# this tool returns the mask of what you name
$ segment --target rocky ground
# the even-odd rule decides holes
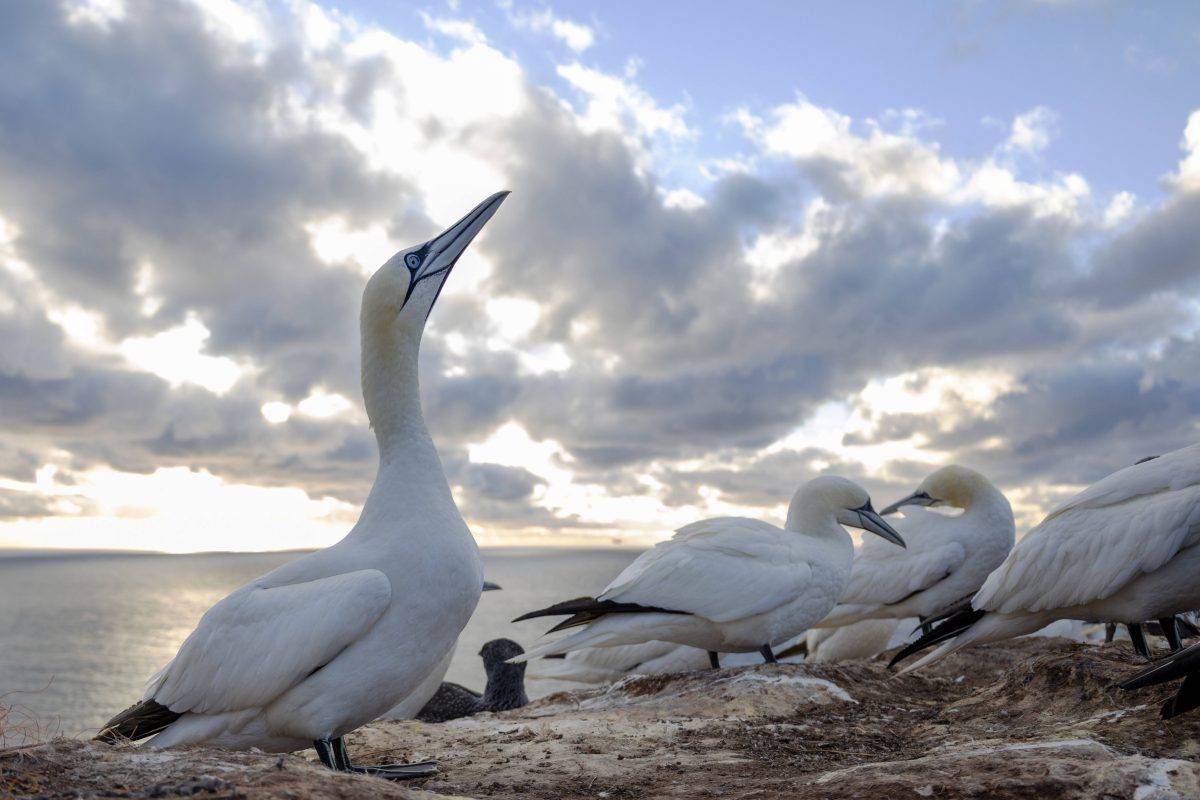
[[[604,688],[549,696],[521,710],[434,725],[415,722],[378,722],[348,737],[351,754],[361,763],[435,757],[441,773],[417,786],[329,773],[306,754],[284,756],[196,749],[158,752],[65,740],[0,751],[0,796],[73,797],[151,797],[342,798],[444,796],[550,798],[732,797],[737,798],[1135,798],[1139,800],[1200,797],[1200,712],[1165,723],[1157,713],[1171,686],[1126,694],[1113,685],[1139,666],[1126,645],[1089,646],[1056,639],[1031,638],[969,649],[915,675],[893,677],[880,662],[839,665],[774,665],[658,676],[634,676]]]

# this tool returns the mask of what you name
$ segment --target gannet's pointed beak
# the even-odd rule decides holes
[[[906,548],[906,543],[896,530],[883,519],[881,515],[874,510],[869,499],[866,504],[854,510],[858,521],[856,526],[876,534],[898,546]]]
[[[406,264],[410,272],[410,282],[404,301],[406,305],[418,286],[428,280],[436,281],[436,291],[429,305],[431,311],[447,277],[459,258],[474,238],[493,215],[510,192],[501,191],[484,200],[460,220],[418,250],[411,264]]]
[[[936,505],[938,502],[926,492],[922,491],[917,491],[889,505],[879,512],[882,515],[892,514],[902,507],[908,505],[916,505],[928,507]]]
[[[482,591],[487,591],[500,590],[503,588],[501,586],[493,582],[487,581],[485,580],[482,585]]]

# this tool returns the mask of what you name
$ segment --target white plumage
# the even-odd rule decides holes
[[[923,480],[915,492],[881,511],[885,514],[903,507],[905,517],[892,523],[905,539],[907,549],[894,548],[875,538],[865,538],[857,550],[848,589],[837,606],[817,627],[834,627],[868,619],[917,617],[922,618],[936,615],[974,594],[992,571],[1002,563],[1014,544],[1015,526],[1011,506],[1002,493],[979,472],[959,465],[949,465],[933,472]],[[949,516],[923,508],[945,505],[962,509],[961,515]]]
[[[887,649],[893,640],[899,620],[890,619],[866,619],[835,628],[813,628],[807,631],[805,641],[805,663],[833,663],[871,658]]]
[[[361,320],[363,394],[380,450],[379,470],[356,526],[336,545],[290,562],[240,588],[210,608],[175,657],[148,682],[144,703],[116,717],[101,735],[138,737],[159,731],[150,744],[162,747],[203,742],[222,747],[288,751],[333,741],[381,714],[411,693],[444,660],[475,607],[482,587],[482,566],[475,543],[457,509],[420,411],[417,368],[420,337],[427,317],[452,266],[508,193],[493,195],[438,238],[397,254],[373,275],[364,291]]]
[[[517,659],[524,660],[581,648],[641,643],[652,640],[675,642],[714,652],[752,652],[797,635],[829,612],[846,587],[853,555],[852,541],[839,522],[869,529],[902,544],[901,538],[871,509],[869,496],[860,486],[842,478],[824,475],[801,486],[792,499],[785,528],[746,518],[716,518],[684,526],[673,537],[639,556],[596,599],[583,598],[578,606],[565,610],[564,603],[523,617],[580,612],[579,622],[586,625],[581,631],[536,648]],[[634,607],[613,614],[614,605]]]
[[[1131,623],[1168,617],[1200,606],[1200,475],[1200,445],[1193,445],[1117,471],[1064,503],[1019,541],[1002,564],[989,576],[970,604],[981,617],[908,669],[913,669],[973,642],[992,641],[1030,633],[1058,619]]]
[[[540,659],[531,668],[530,677],[568,681],[589,684],[601,684],[617,680],[628,674],[663,674],[689,671],[708,667],[709,659],[704,650],[669,642],[649,641],[645,643],[580,649],[569,652],[561,659]]]

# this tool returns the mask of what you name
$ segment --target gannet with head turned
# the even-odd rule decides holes
[[[873,539],[863,540],[856,553],[848,590],[831,613],[817,627],[835,627],[869,619],[918,617],[922,619],[938,615],[978,591],[989,574],[1004,561],[1014,543],[1015,527],[1011,506],[1002,493],[979,472],[959,465],[947,465],[928,475],[913,493],[880,511],[885,515],[906,507],[904,518],[892,522],[909,546],[904,551]],[[921,507],[948,506],[964,509],[959,516],[947,516]]]
[[[448,653],[478,602],[484,575],[477,547],[456,506],[420,409],[417,370],[419,346],[426,320],[448,275],[461,255],[508,194],[502,191],[484,201],[452,227],[430,241],[397,253],[370,278],[363,295],[361,317],[363,396],[379,449],[379,469],[358,521],[345,538],[331,547],[303,556],[237,589],[207,611],[174,658],[149,680],[143,701],[112,719],[97,737],[106,740],[152,738],[155,748],[200,743],[229,748],[289,752],[312,746],[329,768],[399,778],[430,772],[432,764],[353,767],[341,738],[407,697]]]
[[[847,479],[823,475],[799,487],[791,502],[784,528],[747,518],[717,518],[691,524],[637,558],[597,598],[578,598],[524,615],[517,620],[554,615],[572,615],[551,632],[584,625],[583,630],[536,648],[515,660],[520,661],[581,648],[633,644],[657,639],[705,649],[716,667],[718,652],[760,652],[768,663],[775,660],[771,645],[798,635],[827,614],[844,592],[850,573],[854,545],[840,523],[869,530],[903,547],[903,540],[873,509],[866,491]]]
[[[1015,545],[1003,563],[991,573],[967,607],[949,616],[937,627],[897,655],[893,664],[933,644],[941,646],[905,670],[912,670],[974,642],[995,641],[1031,633],[1059,619],[1130,623],[1170,617],[1200,607],[1200,484],[1200,447],[1199,443],[1114,472],[1057,508]]]

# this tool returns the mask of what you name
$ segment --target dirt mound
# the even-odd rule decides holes
[[[160,752],[65,741],[0,753],[0,794],[52,797],[429,797],[423,791],[474,797],[570,798],[642,798],[646,797],[947,798],[1115,797],[1142,800],[1200,797],[1200,713],[1164,723],[1157,710],[1172,686],[1125,694],[1114,685],[1140,665],[1125,647],[1080,645],[1062,640],[1032,638],[967,649],[913,675],[894,676],[881,661],[843,665],[777,665],[628,678],[606,687],[550,696],[517,711],[482,715],[438,725],[412,721],[375,723],[347,737],[351,752],[360,763],[436,757],[442,771],[418,787],[329,773],[306,757],[195,750]]]

